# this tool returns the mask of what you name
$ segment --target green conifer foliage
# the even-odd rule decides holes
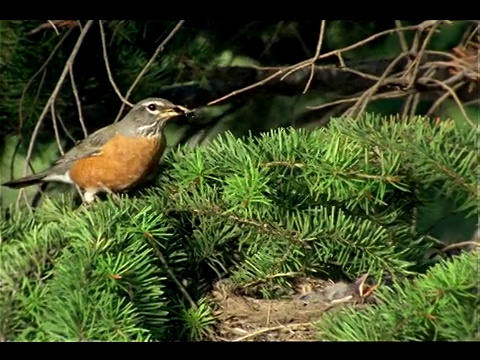
[[[324,340],[359,341],[479,341],[479,335],[478,330],[480,326],[478,291],[478,252],[462,254],[450,262],[442,262],[434,267],[425,274],[412,281],[405,284],[397,284],[392,288],[385,287],[376,294],[379,299],[379,305],[368,307],[362,310],[354,309],[346,309],[340,312],[329,313],[319,322],[320,339]]]
[[[204,295],[215,279],[228,277],[245,293],[272,299],[289,291],[296,275],[317,276],[326,279],[355,278],[366,271],[381,284],[384,305],[357,314],[349,313],[351,327],[327,330],[326,339],[470,339],[472,327],[465,323],[453,324],[454,319],[465,319],[475,302],[472,298],[472,255],[465,255],[450,263],[444,263],[412,285],[407,281],[424,269],[425,252],[432,246],[431,240],[416,231],[416,209],[428,200],[423,191],[434,189],[440,196],[452,198],[460,210],[472,214],[478,211],[475,174],[478,169],[475,156],[474,132],[450,122],[432,125],[424,117],[409,120],[383,119],[367,114],[361,120],[336,119],[329,128],[312,130],[276,129],[259,137],[240,139],[228,134],[208,145],[192,149],[185,147],[169,153],[156,187],[126,195],[116,202],[110,197],[90,207],[80,207],[74,210],[70,199],[46,201],[32,213],[12,209],[0,221],[0,338],[10,340],[56,341],[101,340],[136,341],[198,339],[207,337],[215,320]],[[410,321],[404,331],[383,332],[382,321],[392,325],[402,316]],[[368,313],[378,320],[378,332],[365,332],[364,324],[371,324]],[[382,283],[386,274],[397,284],[392,290]],[[406,300],[413,306],[399,312]],[[392,312],[384,320],[382,310]],[[336,324],[332,314],[329,323]]]

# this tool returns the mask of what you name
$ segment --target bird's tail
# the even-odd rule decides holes
[[[36,174],[30,175],[20,178],[9,181],[2,184],[0,185],[12,188],[17,189],[41,183],[47,174],[44,172]]]

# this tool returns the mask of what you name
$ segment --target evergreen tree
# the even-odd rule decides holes
[[[473,325],[465,323],[467,316],[477,304],[471,293],[475,287],[473,261],[475,253],[463,255],[450,264],[446,259],[427,276],[417,278],[428,266],[426,252],[436,243],[417,229],[418,216],[430,205],[432,191],[456,204],[455,210],[471,216],[478,211],[477,170],[474,130],[460,127],[449,121],[434,125],[424,118],[405,120],[366,115],[361,119],[338,118],[329,127],[311,131],[287,129],[274,130],[259,137],[236,138],[229,133],[205,146],[193,148],[183,147],[169,153],[157,186],[126,195],[117,203],[108,197],[94,206],[74,208],[71,196],[45,201],[32,213],[11,209],[3,214],[0,224],[0,338],[5,340],[58,341],[98,340],[142,341],[210,338],[216,318],[205,296],[213,281],[228,277],[246,294],[267,298],[282,297],[292,286],[297,274],[333,279],[354,278],[366,271],[380,283],[383,305],[357,314],[352,311],[343,315],[347,324],[359,323],[337,329],[333,314],[324,321],[331,325],[325,339],[472,339]],[[422,320],[410,321],[400,333],[396,324],[425,308]],[[365,333],[369,315],[378,320],[378,331]],[[444,297],[431,294],[420,289],[436,289],[445,293]],[[406,300],[413,305],[404,312],[395,315]],[[394,286],[391,291],[385,282],[386,278],[392,278]],[[382,336],[384,322],[393,329]],[[453,319],[463,319],[456,325]]]

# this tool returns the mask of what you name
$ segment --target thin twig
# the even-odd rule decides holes
[[[476,104],[480,102],[480,98],[475,98],[477,99],[473,99],[466,102],[464,102],[464,106],[468,106]]]
[[[458,83],[456,82],[464,78],[464,74],[463,72],[454,75],[447,79],[442,81],[443,84],[449,86],[452,84]],[[422,76],[417,81],[418,84],[428,87],[431,87],[430,80],[432,79],[431,75],[430,77]]]
[[[33,210],[28,201],[28,199],[24,188],[23,188],[19,190],[19,193],[16,200],[15,206],[18,210],[20,204],[20,200],[23,198],[24,201],[27,206],[27,208],[31,214],[33,214]]]
[[[47,21],[51,26],[53,28],[57,35],[60,35],[58,30],[56,26],[51,20],[47,20]]]
[[[52,101],[50,107],[51,115],[53,126],[55,138],[56,140],[57,146],[61,155],[63,156],[64,154],[63,146],[62,146],[58,130],[56,118],[55,109],[55,103],[56,102]]]
[[[413,118],[416,113],[417,108],[420,102],[421,94],[422,93],[418,92],[413,95],[412,102],[410,105],[409,117],[412,118]],[[432,76],[436,73],[436,69],[434,68],[429,68],[425,73],[426,76]]]
[[[82,112],[82,109],[80,99],[74,78],[73,71],[72,67],[70,67],[69,72],[72,89],[74,96],[78,112],[79,120],[82,130],[84,134],[84,138],[88,137],[88,132],[84,123]]]
[[[426,63],[424,64],[426,65],[434,67],[449,68],[455,68],[455,70],[459,72],[469,70],[472,66],[472,64],[468,63],[468,62],[461,58],[457,58],[456,57],[455,62],[437,61]]]
[[[437,21],[430,29],[425,38],[417,55],[405,72],[403,76],[405,78],[410,75],[410,80],[406,88],[412,87],[415,82],[417,78],[420,64],[423,57],[425,53],[426,47],[438,26],[441,24],[441,21]]]
[[[56,114],[55,107],[54,103],[56,102],[52,100],[51,107],[51,114],[53,125],[55,137],[60,154],[63,156],[65,153],[62,146],[58,130],[56,118],[58,114]],[[77,192],[82,198],[82,193],[80,187],[76,184],[74,184]],[[38,195],[40,198],[43,192],[41,188],[40,187],[40,192]],[[32,206],[35,206],[36,201],[32,201]]]
[[[22,109],[26,94],[27,91],[33,82],[34,79],[46,68],[48,64],[56,54],[56,53],[62,44],[66,39],[73,29],[69,29],[65,34],[58,42],[53,49],[50,54],[42,65],[32,77],[28,81],[22,91],[19,103],[19,128],[21,129],[24,121]],[[32,103],[30,107],[32,112],[36,103]]]
[[[327,21],[323,20],[321,22],[320,28],[320,32],[318,41],[315,54],[311,62],[311,70],[310,75],[304,90],[303,93],[304,94],[307,92],[313,79],[314,74],[315,70],[315,59],[317,59],[318,58],[320,54],[323,41],[326,22]]]
[[[446,92],[440,96],[432,105],[425,115],[427,117],[433,114],[436,109],[451,95],[449,92]],[[458,83],[452,86],[452,90],[456,91],[457,89],[463,85],[462,83]]]
[[[465,242],[461,242],[448,245],[442,248],[441,251],[444,252],[454,249],[464,247],[471,246],[477,248],[479,248],[480,247],[480,243],[476,241],[463,241]]]
[[[261,58],[268,52],[278,36],[283,25],[285,21],[286,20],[282,20],[278,22],[274,31],[269,41],[262,52],[259,56],[259,58]]]
[[[362,112],[365,108],[369,100],[376,92],[380,86],[385,85],[384,79],[388,76],[390,72],[397,64],[401,59],[409,54],[401,53],[389,64],[382,74],[377,82],[368,89],[361,95],[359,100],[349,109],[345,112],[344,116],[352,116],[356,113],[358,114]]]
[[[360,100],[362,96],[354,97],[344,99],[340,99],[326,103],[316,106],[306,106],[307,109],[312,110],[317,110],[335,105],[354,102]],[[376,100],[394,98],[402,97],[408,95],[408,92],[401,90],[394,90],[394,91],[378,94],[370,97],[370,100]]]
[[[111,46],[113,43],[118,32],[120,28],[126,20],[120,20],[115,26],[112,32],[112,34],[108,46]]]
[[[413,100],[415,94],[409,94],[403,105],[403,111],[402,109],[401,119],[405,119],[410,112],[409,110]]]
[[[471,42],[474,36],[476,35],[478,36],[480,29],[480,24],[477,23],[477,24],[470,34],[467,37],[463,42],[466,45]]]
[[[293,278],[294,276],[301,275],[301,272],[295,272],[291,272],[281,273],[277,273],[269,275],[267,275],[261,279],[257,279],[248,283],[247,283],[242,287],[245,289],[261,284],[273,279],[280,278]],[[264,165],[268,167],[268,164]],[[269,165],[272,166],[274,165]]]
[[[420,93],[416,93],[414,96],[412,105],[411,106],[409,117],[412,118],[413,118],[416,113],[416,110],[420,102],[421,95]]]
[[[33,130],[27,153],[25,161],[24,176],[27,176],[29,164],[33,153],[33,150],[39,130],[42,124],[46,114],[50,108],[51,103],[55,100],[66,77],[68,73],[69,69],[72,65],[83,41],[88,31],[93,23],[93,20],[89,20],[86,24],[79,36],[75,45],[64,67],[55,87],[39,117],[35,126]],[[23,192],[21,188],[21,190],[19,194],[19,198]]]
[[[428,55],[434,55],[447,57],[453,60],[457,61],[462,60],[455,55],[451,53],[441,51],[431,50],[425,50],[425,54]],[[451,64],[450,65],[451,67]]]
[[[176,34],[186,20],[180,20],[172,30],[157,48],[154,53],[146,64],[137,76],[125,95],[125,99],[128,100],[132,92],[137,85],[143,77],[144,75],[149,69],[155,60],[158,55],[163,51],[166,45],[171,39]],[[119,119],[124,109],[124,104],[122,104],[118,114],[115,120],[116,123]]]
[[[398,31],[411,31],[416,30],[425,27],[421,25],[425,23],[425,22],[419,25],[407,26],[400,28],[395,28],[386,30],[372,35],[367,38],[350,45],[343,48],[331,51],[318,56],[315,60],[320,60],[328,57],[334,55],[338,56],[338,53],[342,53],[353,50],[370,42],[380,37],[394,33]],[[300,70],[309,65],[311,59],[308,59],[297,64],[288,72],[280,79],[283,80],[294,72]]]
[[[249,338],[255,337],[258,335],[278,330],[287,330],[296,328],[301,327],[313,327],[313,323],[307,322],[309,323],[301,323],[285,325],[281,325],[272,327],[263,328],[252,332],[243,336],[237,338],[231,341],[236,342],[243,341]]]
[[[348,72],[356,75],[360,77],[374,81],[377,81],[381,78],[378,76],[362,72],[358,70],[353,69],[345,66],[337,70],[339,71]]]
[[[440,81],[436,79],[431,78],[429,81],[434,82],[447,91],[448,91],[457,104],[462,114],[465,118],[468,123],[473,127],[475,127],[475,125],[466,112],[463,105],[462,104],[455,91],[451,87]]]
[[[35,34],[39,32],[44,29],[53,28],[57,34],[58,36],[59,34],[57,27],[67,27],[71,29],[79,25],[79,24],[78,20],[47,20],[47,23],[44,23],[38,26],[34,29],[25,34],[27,35],[25,36],[30,36]]]
[[[161,262],[168,274],[178,287],[187,300],[190,304],[190,306],[195,310],[199,310],[196,304],[191,297],[181,282],[177,278],[173,272],[170,268],[165,258],[154,242],[155,239],[151,233],[146,232],[145,235],[153,249],[155,253]]]
[[[72,135],[66,126],[61,117],[58,111],[56,115],[62,128],[62,129],[70,140],[75,144],[77,141]]]
[[[341,53],[340,52],[336,54],[337,57],[339,61],[341,69],[342,68],[346,68],[346,65],[343,59],[343,57]]]
[[[82,43],[85,36],[88,31],[93,23],[93,20],[89,20],[86,24],[83,30],[80,34],[74,47],[69,57],[66,62],[59,79],[42,112],[40,115],[32,134],[31,140],[28,149],[26,157],[26,163],[24,172],[24,176],[28,175],[27,174],[28,163],[30,162],[33,151],[34,144],[40,128],[43,122],[44,117],[49,109],[52,102],[54,102],[67,75],[69,70],[73,63]]]
[[[19,140],[16,145],[11,159],[10,166],[10,175],[13,176],[14,172],[14,166],[16,157],[19,149],[22,142],[23,135],[21,131],[19,131]],[[41,89],[43,88],[43,84],[45,80],[47,71],[46,72],[46,68],[44,72],[43,70],[43,74],[38,87],[34,98],[32,104],[35,104],[36,104],[40,96]],[[31,117],[34,109],[34,105],[32,105],[31,109],[29,113],[29,117]]]
[[[263,85],[283,74],[285,74],[280,78],[283,80],[292,73],[305,67],[311,64],[312,59],[311,58],[290,66],[281,68],[276,72],[269,76],[255,83],[240,89],[234,91],[228,94],[206,104],[210,106],[226,100],[229,98]],[[358,42],[340,49],[334,50],[323,54],[314,59],[315,61],[329,57],[333,55],[339,57],[340,54],[344,52],[350,51],[380,37],[391,34],[398,31],[411,31],[418,30],[423,23],[418,25],[407,26],[400,28],[394,28],[380,32]]]
[[[108,78],[115,92],[119,98],[122,102],[123,103],[125,103],[130,106],[134,106],[125,98],[124,98],[117,86],[113,78],[110,67],[107,53],[105,35],[102,20],[99,20],[99,24],[100,32],[102,47],[103,58],[104,60]]]
[[[210,106],[216,104],[225,100],[229,98],[237,95],[246,91],[250,90],[259,86],[262,86],[271,80],[272,80],[288,70],[291,67],[285,67],[273,74],[253,84],[232,92],[226,95],[208,103],[207,106]]]
[[[12,179],[14,175],[14,171],[15,161],[16,155],[19,149],[22,142],[22,137],[21,134],[17,141],[14,149],[13,154],[10,160],[10,176]]]
[[[400,44],[401,46],[402,52],[408,52],[408,47],[404,32],[400,31],[397,31],[397,36],[398,34]],[[403,28],[402,27],[402,25],[401,20],[395,20],[395,24],[397,29]]]

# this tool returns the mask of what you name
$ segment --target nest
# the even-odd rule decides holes
[[[354,306],[360,309],[367,304],[375,301],[372,292],[374,288],[365,285],[366,275],[351,284],[341,283],[334,283],[317,279],[305,278],[298,279],[295,294],[287,298],[274,300],[268,299],[259,299],[243,295],[239,291],[229,280],[221,280],[216,283],[210,297],[214,305],[215,315],[218,321],[216,332],[212,340],[219,341],[317,341],[319,332],[316,326],[321,320],[323,314],[328,311],[336,311],[343,306]]]

